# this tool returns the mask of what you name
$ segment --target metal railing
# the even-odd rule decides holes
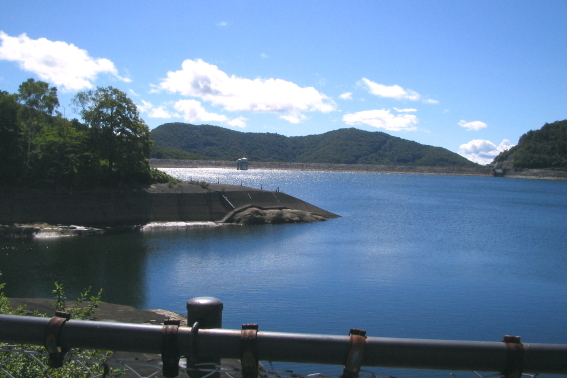
[[[523,373],[550,374],[567,374],[567,345],[522,343],[518,337],[505,336],[503,342],[487,342],[367,337],[364,331],[352,329],[349,336],[341,336],[260,331],[256,325],[245,325],[242,330],[222,329],[222,302],[214,298],[202,297],[188,301],[188,323],[193,327],[184,327],[173,321],[166,321],[164,325],[152,325],[66,319],[62,314],[53,318],[47,318],[7,315],[0,315],[0,342],[39,345],[45,345],[50,357],[62,359],[67,349],[78,348],[161,354],[166,377],[175,377],[181,356],[186,357],[188,368],[200,362],[219,363],[221,358],[240,359],[242,364],[242,373],[245,378],[258,377],[258,361],[272,361],[317,364],[344,365],[343,378],[356,378],[362,366],[375,367],[495,372],[505,377],[516,378]]]

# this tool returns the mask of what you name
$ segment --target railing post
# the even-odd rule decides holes
[[[222,328],[222,320],[223,302],[216,298],[212,297],[196,297],[187,302],[188,319],[187,323],[191,328],[196,323],[198,323],[198,328],[203,329]],[[192,341],[192,347],[197,349],[192,351],[192,356],[188,356],[187,361],[187,369],[189,370],[199,363],[215,363],[220,366],[220,359],[213,361],[196,361],[198,351],[198,341],[193,339]],[[208,374],[208,372],[202,372],[198,371],[189,375],[193,377],[201,377]],[[210,376],[212,378],[219,378],[221,373],[216,373]],[[191,334],[198,339],[198,331],[194,332]],[[207,370],[210,366],[203,366]]]

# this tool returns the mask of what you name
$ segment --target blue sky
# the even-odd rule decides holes
[[[30,78],[47,81],[58,88],[62,112],[68,117],[76,117],[69,100],[79,91],[112,85],[122,90],[139,106],[142,117],[151,129],[169,121],[216,125],[244,132],[270,132],[289,136],[312,135],[347,127],[383,132],[420,143],[447,148],[477,162],[486,163],[507,146],[516,144],[521,134],[567,117],[567,0],[414,1],[214,1],[169,0],[28,1],[0,0],[0,90],[16,92],[20,83]]]

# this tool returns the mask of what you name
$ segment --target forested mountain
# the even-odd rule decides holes
[[[151,157],[161,159],[204,159],[233,160],[243,157],[258,161],[270,161],[316,163],[400,165],[429,166],[476,166],[478,165],[457,154],[443,148],[424,145],[380,132],[369,132],[353,128],[336,130],[322,134],[298,137],[288,137],[272,133],[244,133],[215,126],[205,125],[198,126],[184,123],[168,123],[155,128],[151,133],[151,138],[154,142],[152,149]]]
[[[493,163],[499,163],[508,162],[515,168],[525,168],[538,169],[549,168],[567,170],[567,119],[549,124],[546,123],[540,130],[531,130],[521,136],[517,145],[497,156]]]

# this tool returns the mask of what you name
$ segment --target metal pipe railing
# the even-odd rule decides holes
[[[509,363],[510,351],[505,342],[483,342],[367,337],[361,365],[371,367],[410,368],[447,370],[487,371],[502,372]],[[81,348],[150,353],[160,353],[162,349],[162,326],[95,321],[70,320],[60,329],[57,340],[59,344],[71,348]],[[292,333],[264,332],[259,331],[257,335],[258,360],[320,364],[344,365],[349,349],[349,336],[336,336]],[[192,327],[178,327],[177,344],[180,355],[189,357],[192,353],[202,362],[224,358],[241,358],[241,330],[202,329],[192,335]],[[522,371],[530,373],[567,374],[567,345],[523,343],[523,356]],[[0,342],[40,345],[45,344],[45,329],[51,318],[6,315],[0,315]],[[191,350],[192,344],[196,350]]]

